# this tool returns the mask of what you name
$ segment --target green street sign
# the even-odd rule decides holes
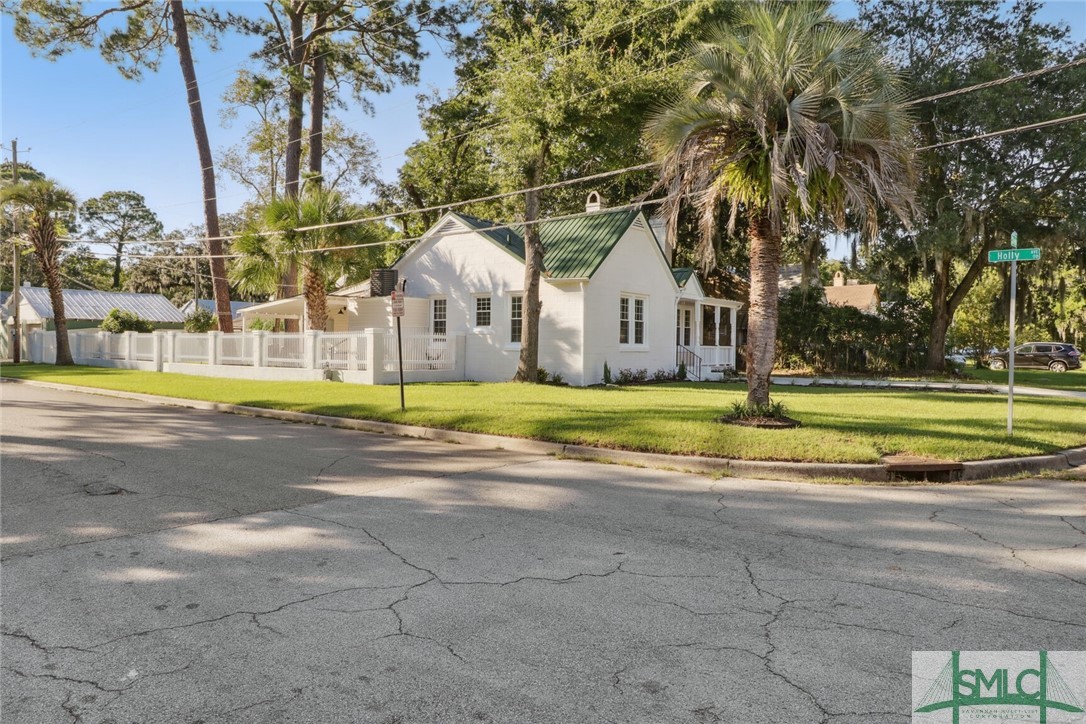
[[[988,252],[988,259],[989,263],[1000,263],[1016,261],[1035,261],[1040,259],[1042,251],[1038,248],[1013,249],[1006,249],[992,250]]]

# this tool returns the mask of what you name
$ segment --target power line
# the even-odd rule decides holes
[[[1072,115],[1045,121],[977,135],[917,148],[916,151],[924,151],[958,144],[967,142],[1006,135],[1012,133],[1031,130],[1063,124],[1086,119],[1086,113]]]
[[[907,101],[904,105],[908,106],[942,99],[1022,80],[1035,77],[1081,65],[1086,64],[1086,57],[1065,63],[982,83],[913,100]]]

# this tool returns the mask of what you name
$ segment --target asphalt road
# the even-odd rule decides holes
[[[912,650],[1086,650],[1086,482],[1047,480],[990,485],[905,488],[833,486],[723,479],[556,459],[194,411],[5,383],[2,394],[3,723],[336,723],[823,722],[850,724],[909,721]]]

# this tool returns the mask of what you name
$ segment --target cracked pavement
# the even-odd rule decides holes
[[[3,572],[2,664],[3,722],[155,723],[292,722],[401,724],[431,722],[692,722],[877,724],[908,721],[912,650],[1086,649],[1086,484],[1080,480],[1030,480],[979,486],[853,487],[727,479],[606,465],[203,412],[6,383],[0,384]]]

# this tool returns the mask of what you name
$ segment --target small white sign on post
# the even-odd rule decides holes
[[[405,310],[403,293],[398,291],[394,291],[390,294],[392,314],[395,317],[403,317],[405,314]]]

